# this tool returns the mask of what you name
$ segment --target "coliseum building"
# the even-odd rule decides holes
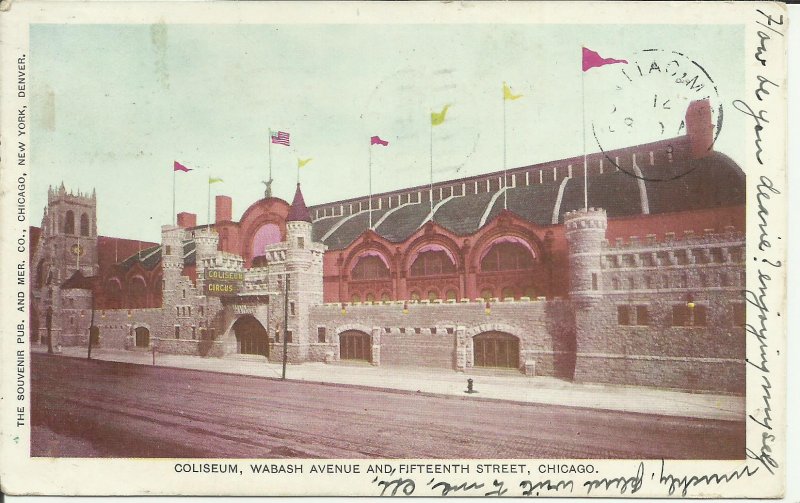
[[[745,233],[745,175],[738,165],[714,149],[709,104],[700,100],[686,111],[686,136],[588,156],[588,209],[584,209],[583,156],[390,192],[307,207],[299,184],[291,203],[270,196],[250,204],[239,221],[232,221],[232,199],[217,195],[215,223],[197,226],[195,214],[178,213],[176,225],[163,225],[160,244],[98,236],[96,194],[72,193],[62,186],[50,189],[41,228],[32,228],[32,322],[34,342],[56,346],[87,345],[93,303],[98,347],[186,354],[229,359],[234,372],[240,355],[261,355],[279,362],[286,342],[289,362],[368,362],[374,365],[431,367],[469,372],[487,368],[587,382],[613,383],[744,394],[745,375]]]

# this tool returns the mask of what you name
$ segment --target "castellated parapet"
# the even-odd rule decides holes
[[[601,267],[600,257],[605,241],[607,225],[607,215],[604,209],[589,208],[584,210],[576,210],[565,215],[565,235],[569,245],[570,281],[570,297],[575,303],[577,308],[584,309],[594,306],[602,296],[599,286],[599,275]]]

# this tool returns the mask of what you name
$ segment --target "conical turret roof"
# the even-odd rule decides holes
[[[310,214],[304,200],[299,183],[298,183],[292,204],[288,212],[287,221],[303,221],[311,223],[311,219]]]

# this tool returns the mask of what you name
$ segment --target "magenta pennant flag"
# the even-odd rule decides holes
[[[174,161],[174,171],[178,171],[187,172],[191,171],[192,169],[187,167],[183,165],[177,161]]]
[[[388,146],[390,142],[381,139],[379,136],[372,136],[370,142],[371,145],[375,145]]]
[[[582,49],[582,70],[585,72],[590,69],[595,67],[599,67],[611,64],[615,64],[619,63],[626,64],[629,63],[625,60],[609,58],[603,58],[596,52],[584,47]]]

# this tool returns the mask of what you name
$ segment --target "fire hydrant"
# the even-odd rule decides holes
[[[464,392],[470,394],[478,392],[473,389],[473,380],[472,378],[468,378],[467,381],[467,390]]]

